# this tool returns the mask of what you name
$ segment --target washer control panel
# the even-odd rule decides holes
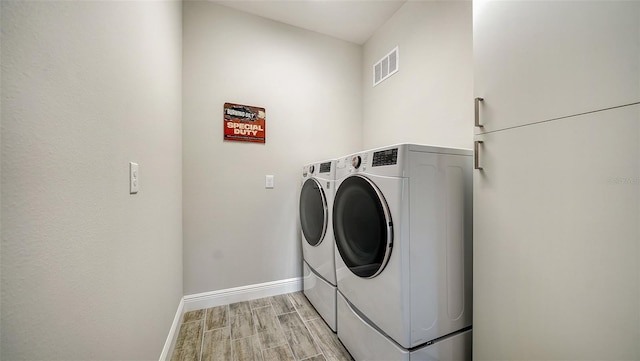
[[[331,171],[331,162],[320,163],[319,173],[330,173]]]

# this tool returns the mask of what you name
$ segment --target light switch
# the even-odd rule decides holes
[[[138,163],[130,162],[130,194],[135,194],[138,192],[139,186],[139,167]]]
[[[274,187],[274,175],[266,175],[265,178],[265,188],[268,189],[273,189]]]

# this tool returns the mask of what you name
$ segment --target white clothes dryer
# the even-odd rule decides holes
[[[376,343],[376,347],[384,349],[396,359],[419,359],[417,351],[436,344],[466,347],[472,322],[472,152],[468,150],[406,144],[402,144],[362,152],[338,159],[336,165],[336,192],[334,200],[333,222],[336,245],[337,288],[344,297],[338,307],[339,337],[355,358],[365,360],[375,359],[358,343],[369,336],[362,334],[363,330],[375,331],[389,341]],[[452,350],[453,355],[470,355],[470,350]],[[458,341],[445,343],[446,339],[453,338]]]
[[[334,332],[337,330],[336,319],[336,284],[335,251],[332,222],[332,216],[335,182],[335,160],[313,163],[303,167],[302,180],[299,203],[299,213],[302,237],[303,265],[303,287],[305,295],[321,316]]]

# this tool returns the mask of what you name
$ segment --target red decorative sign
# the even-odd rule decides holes
[[[224,140],[263,143],[266,141],[266,122],[265,109],[257,107],[230,103],[224,103]]]

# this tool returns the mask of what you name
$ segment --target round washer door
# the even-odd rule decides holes
[[[393,241],[393,233],[391,216],[384,197],[374,183],[364,176],[356,175],[346,178],[339,187],[334,198],[333,217],[334,234],[337,248],[343,260],[347,266],[355,275],[365,278],[371,278],[377,276],[385,267],[391,253]]]
[[[326,197],[323,189],[321,185],[317,180],[310,178],[305,181],[301,190],[299,207],[301,227],[305,239],[310,245],[315,246],[321,243],[325,235],[328,221],[328,210]]]

